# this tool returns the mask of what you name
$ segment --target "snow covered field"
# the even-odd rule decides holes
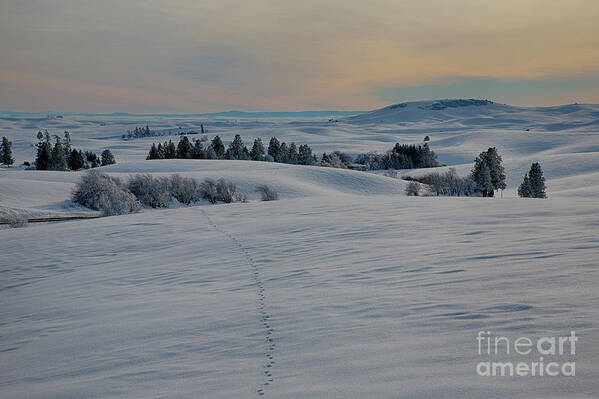
[[[16,163],[34,159],[35,132],[44,127],[57,134],[70,129],[74,146],[86,150],[112,149],[119,163],[102,169],[119,177],[142,172],[231,179],[250,197],[251,202],[144,211],[138,214],[58,223],[31,224],[26,228],[0,230],[0,398],[160,397],[165,398],[483,398],[587,398],[598,397],[599,357],[599,264],[599,105],[577,105],[549,108],[517,108],[497,104],[457,107],[427,102],[385,109],[331,123],[324,119],[255,119],[229,120],[222,118],[65,115],[62,119],[16,115],[0,116],[0,135],[13,140]],[[365,172],[244,161],[144,160],[153,138],[123,141],[120,137],[126,130],[147,123],[153,128],[191,128],[203,123],[210,138],[217,133],[228,142],[237,132],[247,141],[274,136],[310,146],[317,152],[340,150],[354,153],[391,148],[395,142],[418,143],[428,134],[441,162],[466,175],[476,154],[496,145],[505,163],[509,184],[503,198],[406,198],[403,181]],[[477,363],[490,358],[478,355],[477,333],[482,330],[513,338],[569,335],[574,329],[577,336],[575,377],[481,377],[476,374]],[[29,171],[0,169],[0,214],[53,215],[94,214],[82,208],[71,208],[64,203],[81,173]],[[546,172],[549,200],[516,199],[515,188],[532,161],[539,161]],[[280,201],[259,202],[253,187],[264,182],[278,189]],[[538,353],[525,356],[512,354],[495,358],[510,361],[538,361]]]

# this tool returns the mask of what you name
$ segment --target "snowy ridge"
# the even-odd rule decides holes
[[[517,127],[557,131],[569,129],[591,127],[599,127],[599,105],[578,104],[550,107],[518,107],[501,104],[486,100],[468,99],[448,99],[440,100],[400,103],[343,119],[348,122],[355,124],[381,124],[415,122],[429,122],[442,124],[447,127],[460,125],[465,128],[478,127],[493,127],[498,128]]]

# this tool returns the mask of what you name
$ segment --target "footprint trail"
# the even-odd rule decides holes
[[[265,342],[264,349],[265,363],[263,373],[263,379],[260,387],[256,390],[256,394],[260,397],[264,396],[266,388],[274,383],[273,370],[275,362],[274,358],[276,346],[274,334],[274,328],[272,327],[270,314],[266,311],[265,300],[265,291],[263,282],[258,268],[251,255],[248,251],[240,242],[237,238],[219,227],[210,217],[204,209],[200,209],[207,220],[212,227],[231,241],[238,247],[250,267],[253,280],[257,289],[257,300],[256,305],[265,334]]]

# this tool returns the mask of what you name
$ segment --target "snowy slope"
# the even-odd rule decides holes
[[[599,322],[598,278],[599,232],[599,131],[596,126],[599,105],[577,105],[548,108],[519,108],[497,104],[450,106],[440,109],[432,101],[385,109],[332,123],[322,120],[233,120],[186,117],[96,116],[65,115],[63,119],[8,117],[0,120],[0,133],[14,141],[17,161],[32,160],[36,130],[49,126],[54,134],[70,128],[75,147],[93,150],[112,149],[119,163],[102,170],[124,178],[135,173],[171,174],[230,179],[252,199],[249,203],[193,206],[159,210],[144,209],[140,214],[58,223],[41,223],[18,229],[0,229],[0,398],[255,398],[597,398]],[[477,153],[495,145],[503,156],[509,184],[503,198],[406,198],[404,182],[372,173],[258,162],[177,160],[145,161],[145,154],[153,139],[121,141],[123,131],[145,123],[160,129],[192,128],[202,122],[211,136],[218,133],[227,141],[239,132],[245,140],[270,137],[310,144],[317,153],[338,149],[353,153],[390,148],[395,142],[420,143],[426,134],[441,160],[466,175]],[[567,335],[574,329],[578,336],[576,377],[485,378],[476,376],[477,334],[481,329],[513,338]],[[14,213],[39,216],[88,213],[64,203],[82,172],[46,172],[1,168],[0,173],[0,215]],[[540,161],[548,179],[549,200],[516,199],[515,187],[532,161]],[[265,183],[275,187],[282,197],[278,202],[257,202],[254,186]],[[402,175],[429,171],[400,171]]]
[[[4,263],[1,287],[0,381],[3,398],[91,397],[240,398],[258,397],[259,389],[272,398],[452,398],[479,397],[498,398],[595,397],[598,368],[599,306],[596,294],[599,215],[595,202],[580,200],[494,200],[442,198],[327,196],[276,201],[147,211],[140,214],[0,231]],[[475,375],[477,331],[486,330],[515,337],[568,334],[573,328],[579,336],[576,378],[482,378]]]

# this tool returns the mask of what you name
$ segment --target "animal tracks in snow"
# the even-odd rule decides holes
[[[256,305],[265,334],[265,344],[263,353],[266,361],[264,365],[263,375],[264,375],[261,385],[256,391],[257,395],[261,397],[265,395],[265,387],[272,385],[274,381],[272,370],[275,363],[274,356],[276,345],[274,335],[274,329],[270,321],[271,317],[265,308],[265,291],[263,282],[258,268],[251,255],[238,239],[226,231],[220,228],[210,217],[205,210],[201,209],[202,212],[211,226],[217,231],[234,243],[240,250],[251,269],[251,274],[257,289],[257,300]]]

